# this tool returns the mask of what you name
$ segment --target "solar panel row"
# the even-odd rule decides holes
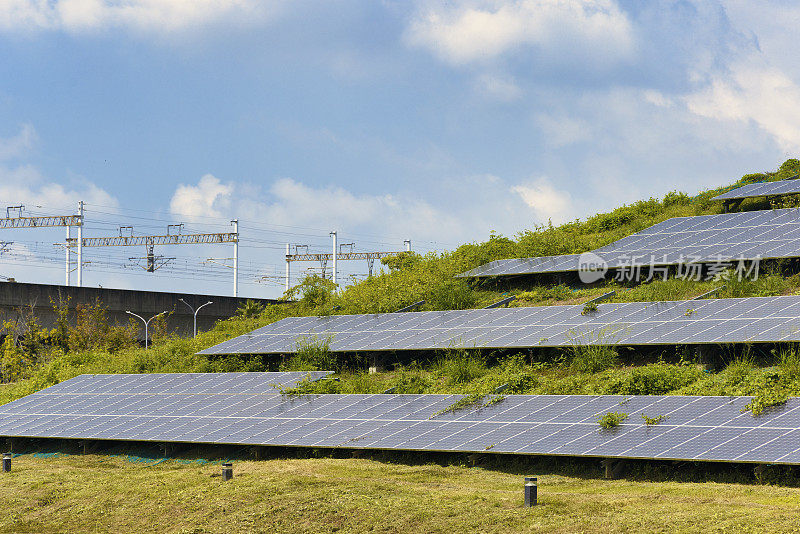
[[[140,394],[144,395],[159,394],[188,395],[195,393],[237,395],[276,394],[280,387],[291,387],[303,380],[318,380],[333,373],[329,371],[305,371],[303,372],[245,372],[223,373],[160,373],[138,374],[89,374],[76,377],[42,390],[39,394],[86,394],[111,395],[122,393],[129,395]]]
[[[753,197],[781,195],[800,193],[800,180],[794,179],[771,182],[763,182],[745,185],[732,190],[712,198],[712,200],[728,200],[749,198]]]
[[[631,235],[593,251],[610,269],[629,268],[634,264],[642,267],[696,263],[735,262],[741,260],[774,259],[800,256],[800,209],[780,209],[773,210],[673,218]],[[458,275],[460,277],[484,277],[542,273],[571,272],[580,270],[580,254],[537,258],[497,260]]]
[[[305,342],[324,339],[332,352],[448,349],[457,347],[472,348],[505,348],[556,347],[580,345],[646,345],[800,341],[800,296],[782,296],[690,301],[613,303],[598,304],[596,313],[585,313],[581,305],[489,309],[287,318],[205,350],[199,354],[252,354],[293,353]]]
[[[0,432],[2,436],[52,438],[267,445],[343,448],[419,450],[723,461],[800,464],[800,399],[794,399],[758,417],[742,412],[748,397],[612,396],[510,396],[492,405],[440,413],[461,398],[457,395],[316,395],[291,397],[275,394],[220,394],[211,386],[212,393],[147,393],[103,395],[94,393],[94,379],[83,377],[64,393],[43,391],[0,407]],[[609,412],[623,412],[630,415],[618,428],[600,430],[598,417]],[[641,415],[664,417],[658,425],[646,425]],[[242,392],[250,386],[243,382]],[[235,383],[228,384],[237,392]]]

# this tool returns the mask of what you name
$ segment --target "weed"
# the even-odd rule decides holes
[[[644,423],[648,426],[656,425],[669,418],[665,415],[660,415],[653,417],[649,417],[642,412],[641,416],[644,421]]]
[[[612,347],[600,345],[577,345],[569,348],[572,353],[572,357],[569,364],[571,369],[578,373],[595,373],[606,370],[618,364],[619,360],[619,355]]]
[[[628,418],[628,414],[620,412],[609,412],[599,417],[597,422],[601,428],[607,430],[615,428],[619,426],[622,422]]]
[[[300,337],[296,343],[295,355],[281,365],[281,370],[286,371],[307,371],[330,370],[338,370],[339,366],[338,360],[329,350],[332,340],[332,336],[321,338],[315,335],[310,337]]]
[[[470,351],[466,349],[457,348],[455,349],[448,349],[439,360],[438,364],[440,369],[441,374],[445,377],[449,384],[463,384],[468,383],[484,375],[488,372],[485,362],[477,351]]]
[[[596,303],[591,301],[585,303],[581,312],[581,315],[589,315],[594,313],[597,312],[598,308]]]

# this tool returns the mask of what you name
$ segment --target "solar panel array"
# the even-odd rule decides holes
[[[800,209],[784,209],[673,218],[592,251],[612,269],[625,268],[635,264],[644,266],[723,262],[746,260],[800,257]],[[537,258],[497,260],[458,275],[462,277],[482,277],[579,271],[580,267],[580,254]]]
[[[90,393],[100,395],[113,395],[119,393],[130,395],[172,394],[189,395],[196,393],[211,394],[219,393],[230,394],[277,394],[282,387],[292,387],[304,380],[315,381],[330,375],[332,371],[294,371],[290,372],[242,372],[220,373],[157,373],[135,374],[92,374],[82,375],[49,387],[37,394],[80,395]]]
[[[793,179],[791,180],[784,180],[772,182],[763,182],[745,185],[732,190],[712,198],[712,200],[727,200],[740,199],[763,196],[770,196],[792,194],[800,193],[800,180]]]
[[[581,345],[646,345],[800,341],[800,296],[781,296],[689,301],[614,303],[598,304],[596,313],[585,313],[582,305],[509,308],[287,318],[205,350],[199,354],[253,354],[294,353],[304,344],[327,340],[331,352],[354,352],[445,349],[458,347],[469,348],[499,348],[557,347]]]
[[[252,377],[223,374],[206,382],[209,388],[198,387],[197,377],[164,376],[143,389],[137,377],[124,377],[112,388],[108,376],[84,375],[53,389],[36,393],[0,407],[0,436],[19,437],[295,446],[358,449],[384,449],[694,460],[800,464],[800,400],[795,398],[756,417],[744,411],[749,397],[615,396],[509,396],[489,406],[441,412],[463,397],[459,395],[323,395],[287,396],[254,389]],[[630,415],[618,428],[602,430],[597,418],[612,411]],[[662,419],[657,425],[646,425],[642,415]]]

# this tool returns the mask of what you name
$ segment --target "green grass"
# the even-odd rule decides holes
[[[221,467],[215,463],[201,465],[168,460],[155,464],[132,463],[120,458],[90,455],[41,458],[25,455],[14,458],[12,474],[2,474],[0,532],[19,533],[81,532],[281,532],[292,533],[367,532],[404,533],[432,532],[509,532],[586,533],[641,532],[796,532],[800,505],[800,488],[717,482],[680,482],[639,480],[606,480],[561,474],[435,464],[407,465],[364,459],[283,459],[234,462],[234,479],[224,483],[218,475]],[[522,508],[522,476],[538,473],[539,506],[529,509]]]

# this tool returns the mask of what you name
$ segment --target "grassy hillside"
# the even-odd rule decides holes
[[[109,327],[99,309],[90,310],[76,325],[64,321],[53,331],[44,331],[32,320],[5,320],[0,369],[4,384],[0,386],[0,404],[82,373],[204,372],[249,370],[333,368],[340,372],[343,381],[324,385],[342,392],[378,392],[394,387],[396,392],[464,392],[479,396],[491,393],[496,387],[509,383],[508,393],[684,393],[753,394],[767,390],[766,399],[800,393],[800,387],[794,379],[796,352],[791,346],[781,353],[763,354],[744,346],[728,350],[724,357],[730,368],[709,372],[701,368],[694,355],[679,348],[663,354],[618,353],[612,350],[569,350],[532,354],[489,354],[450,352],[430,355],[415,363],[404,361],[377,375],[366,375],[363,360],[339,361],[327,354],[312,351],[284,361],[273,357],[197,357],[197,351],[288,316],[388,312],[424,299],[424,309],[462,309],[484,306],[503,297],[501,293],[454,275],[486,262],[501,258],[574,253],[591,250],[671,217],[718,213],[722,205],[708,199],[734,186],[756,181],[784,179],[800,171],[800,161],[791,159],[773,173],[750,174],[724,187],[694,195],[671,193],[662,199],[650,199],[568,224],[527,229],[512,238],[492,234],[486,242],[466,244],[451,252],[424,255],[408,254],[386,259],[384,273],[338,291],[330,281],[308,277],[288,295],[296,301],[262,308],[252,306],[195,339],[180,339],[160,334],[148,351],[132,343],[132,330]],[[610,283],[589,289],[560,286],[532,286],[512,291],[518,297],[513,306],[576,304],[613,289],[618,292],[611,302],[669,300],[693,297],[716,287],[720,283],[671,280],[626,287]],[[728,283],[718,297],[763,296],[800,293],[800,277],[771,273],[754,282]],[[739,209],[769,209],[769,201],[758,199],[745,201]],[[780,206],[794,205],[791,199]]]

